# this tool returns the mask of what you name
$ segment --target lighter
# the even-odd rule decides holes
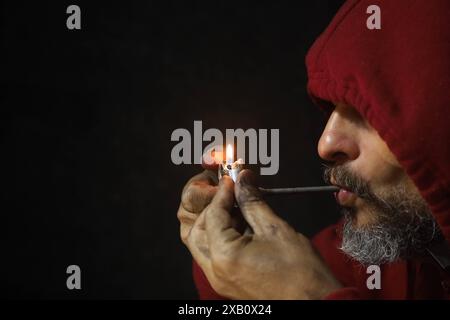
[[[231,144],[228,144],[226,150],[226,160],[222,160],[222,162],[219,166],[218,171],[218,176],[219,180],[222,176],[226,175],[230,176],[233,180],[235,182],[236,182],[238,175],[244,168],[244,162],[241,158],[236,161],[232,161],[234,160],[234,152],[232,147]]]

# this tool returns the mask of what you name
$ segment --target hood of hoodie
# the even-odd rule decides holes
[[[327,106],[331,100],[347,103],[357,109],[378,132],[415,184],[429,205],[447,240],[450,240],[450,0],[406,0],[384,1],[350,0],[343,5],[327,28],[314,43],[307,55],[306,60],[308,76],[308,92],[319,105]],[[366,26],[367,18],[371,15],[366,12],[369,5],[378,5],[381,10],[381,29],[369,30]]]

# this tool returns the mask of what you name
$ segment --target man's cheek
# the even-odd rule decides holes
[[[365,163],[356,171],[363,179],[369,183],[371,187],[375,193],[377,189],[380,192],[388,188],[393,188],[391,187],[396,186],[405,181],[407,176],[402,167],[390,163],[380,158],[371,157],[368,159],[366,159]]]

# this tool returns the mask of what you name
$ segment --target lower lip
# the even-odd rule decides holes
[[[353,205],[357,197],[353,192],[344,189],[340,189],[339,191],[335,193],[335,196],[338,203],[343,206],[349,206]]]

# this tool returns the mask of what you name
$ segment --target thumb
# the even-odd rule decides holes
[[[210,247],[212,252],[225,249],[224,244],[239,237],[240,235],[234,228],[232,218],[230,214],[234,203],[234,196],[233,192],[234,184],[231,178],[225,175],[220,181],[218,190],[211,203],[207,208],[205,212],[205,227]]]
[[[256,178],[253,172],[249,170],[243,170],[238,177],[235,186],[235,196],[243,215],[245,219],[252,228],[255,234],[263,235],[264,234],[273,234],[275,229],[287,223],[275,214],[268,204],[263,200],[262,195],[256,185]]]

